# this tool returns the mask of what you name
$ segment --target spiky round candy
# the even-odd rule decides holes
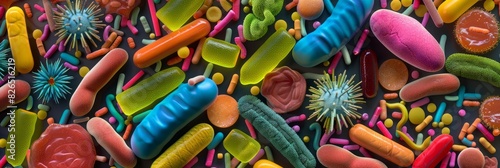
[[[57,60],[56,62],[52,63],[46,61],[45,65],[41,64],[41,69],[34,73],[34,84],[33,88],[35,93],[38,93],[38,99],[42,99],[42,102],[45,103],[50,102],[48,101],[53,100],[57,103],[59,103],[59,99],[63,98],[65,99],[67,94],[69,94],[71,89],[68,85],[73,78],[73,77],[65,74],[69,70],[61,64],[61,60]]]
[[[365,102],[362,96],[360,84],[361,82],[354,84],[354,74],[348,81],[345,70],[343,74],[339,74],[337,77],[331,76],[325,72],[323,77],[313,82],[317,85],[317,88],[311,86],[309,90],[312,94],[311,95],[307,94],[310,103],[306,108],[314,111],[309,117],[309,119],[317,117],[316,121],[324,121],[323,127],[325,128],[327,133],[334,131],[334,125],[336,130],[341,131],[343,124],[348,128],[348,124],[352,126],[353,124],[350,118],[358,119],[362,116],[356,111],[362,108],[356,104]]]
[[[56,31],[59,31],[55,34],[59,37],[56,43],[58,43],[66,39],[64,46],[71,40],[71,45],[70,49],[76,48],[78,50],[78,40],[81,44],[86,50],[90,50],[86,39],[92,43],[94,47],[97,47],[94,38],[101,42],[100,36],[96,35],[100,32],[96,29],[100,29],[106,25],[98,18],[104,15],[103,14],[99,14],[101,10],[99,6],[93,1],[86,7],[84,8],[81,0],[77,0],[73,3],[68,0],[67,1],[68,6],[65,5],[64,8],[58,5],[59,12],[55,11],[54,19],[56,22]]]

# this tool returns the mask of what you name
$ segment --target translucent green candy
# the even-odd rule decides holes
[[[201,54],[202,58],[208,62],[224,67],[228,68],[232,68],[235,67],[240,52],[240,48],[236,45],[219,39],[217,39],[210,37],[205,40]]]
[[[172,67],[161,71],[141,81],[135,85],[124,91],[116,96],[116,99],[120,106],[124,114],[128,116],[134,115],[135,113],[144,111],[150,109],[168,94],[176,88],[183,82],[185,78],[185,74],[180,68],[176,67]]]
[[[8,163],[15,167],[16,166],[20,166],[23,162],[26,156],[27,151],[30,147],[32,137],[34,133],[37,120],[37,114],[23,109],[17,109],[14,113],[14,109],[9,109],[9,113],[7,113],[11,119],[8,125],[8,129],[9,133],[7,141],[6,151],[6,155]]]
[[[169,0],[167,4],[158,10],[156,13],[157,18],[172,31],[176,31],[177,30],[185,24],[193,15],[204,3],[205,0]]]
[[[236,158],[243,163],[246,163],[256,156],[259,151],[261,147],[261,145],[254,139],[247,134],[237,129],[233,129],[227,136],[224,140],[223,143],[224,148],[232,155]]]

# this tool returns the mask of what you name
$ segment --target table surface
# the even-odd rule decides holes
[[[457,137],[464,122],[472,123],[478,115],[478,107],[465,107],[467,114],[463,117],[458,116],[459,108],[455,106],[455,102],[445,101],[443,96],[431,96],[430,100],[437,105],[443,101],[448,105],[445,112],[453,115],[453,123],[449,127],[452,135],[455,139],[455,144],[461,144]],[[265,36],[257,41],[248,41],[244,44],[248,50],[247,59],[239,59],[235,68],[227,68],[214,66],[212,73],[221,72],[226,80],[218,86],[220,94],[225,94],[232,75],[239,74],[240,67],[275,30],[273,23]],[[142,25],[138,22],[137,26],[139,33],[134,36],[126,26],[119,29],[125,32],[123,39],[133,37],[137,46],[134,50],[129,48],[125,40],[118,46],[127,50],[130,58],[126,65],[116,74],[125,73],[125,82],[129,81],[133,76],[141,70],[134,65],[131,58],[136,51],[145,45],[141,44],[141,39],[148,39],[149,35],[144,32]],[[20,0],[12,5],[22,7],[25,2],[31,4],[33,18],[27,18],[27,28],[30,35],[30,45],[35,61],[34,72],[38,70],[41,62],[45,62],[45,58],[40,56],[36,47],[35,40],[31,37],[31,32],[36,29],[42,29],[47,22],[39,22],[37,19],[42,13],[33,8],[34,4],[42,5],[41,0],[28,1]],[[447,35],[445,55],[448,56],[454,53],[465,52],[455,41],[453,33],[454,24],[446,24],[441,28],[436,28],[430,18],[425,28],[439,41],[442,34]],[[355,80],[360,81],[359,56],[352,55],[352,51],[361,33],[361,30],[346,46],[351,53],[352,64],[346,65],[342,59],[335,70],[335,75],[346,70],[348,75],[356,75]],[[467,92],[473,92],[482,94],[482,99],[495,95],[499,95],[500,91],[495,87],[487,83],[468,79],[460,78],[461,84],[466,86]],[[371,49],[376,52],[379,65],[388,59],[397,58],[384,47],[371,33],[365,43],[362,50]],[[92,111],[85,116],[93,117],[93,112],[105,106],[105,96],[109,94],[115,94],[118,75],[115,75],[110,81],[97,95]],[[277,66],[288,66],[301,73],[322,73],[329,68],[321,65],[310,68],[302,67],[295,63],[290,54]],[[308,120],[303,122],[294,123],[302,128],[298,133],[299,137],[309,136],[312,140],[305,144],[315,156],[313,141],[315,132],[308,129],[315,120]],[[53,117],[56,123],[64,110],[69,108],[69,99],[72,95],[67,95],[67,100],[61,100],[59,104],[49,102],[51,109],[48,113],[48,117]],[[386,91],[380,87],[376,98],[367,99],[360,112],[372,115]],[[284,167],[292,167],[290,163],[262,136],[258,134],[257,139],[262,146],[270,146],[276,163]],[[204,122],[209,123],[206,113],[203,113],[179,131],[175,136],[164,148],[165,149],[196,124]],[[202,59],[197,65],[191,65],[186,74],[185,82],[192,77],[203,74],[208,63]],[[245,85],[238,84],[232,96],[237,100],[244,95],[249,95],[251,86],[260,86],[260,83],[256,85]],[[216,133],[221,132],[227,135],[234,127],[248,132],[243,118],[241,116],[233,127],[223,129],[214,127]],[[309,101],[306,97],[301,107],[297,110],[281,115],[285,119],[291,116],[302,114],[310,115],[312,111],[305,109]],[[288,11],[283,8],[276,18],[285,20],[288,24],[288,29],[293,27],[291,15],[296,9]],[[140,5],[140,16],[145,16],[152,27],[147,1],[143,0]],[[228,26],[233,30],[233,37],[238,36],[236,27],[243,22],[245,14],[242,9],[240,19],[236,22],[230,22]],[[74,91],[82,79],[76,70],[67,73],[75,78],[70,82]],[[101,59],[88,60],[82,57],[79,67],[86,66],[91,68]],[[483,56],[500,61],[499,49],[497,48],[483,55]],[[198,156],[199,160],[195,167],[204,167],[207,152],[205,148]],[[155,159],[147,160],[138,159],[137,167],[149,167]],[[485,155],[498,157],[499,154],[491,155],[478,143],[478,139],[481,135],[477,130],[474,134],[479,147]],[[58,40],[54,32],[44,44],[46,49]],[[33,83],[33,73],[16,76],[16,78]],[[109,154],[93,140],[98,154],[109,158]],[[418,71],[421,77],[433,74],[422,71],[406,64],[409,72]],[[154,74],[154,65],[149,68],[143,69],[146,73],[142,79]],[[213,163],[214,167],[224,167],[224,160],[215,158]],[[335,134],[331,137],[342,138],[348,138],[347,132],[345,128],[341,134]],[[36,106],[42,101],[36,99],[37,94],[31,93],[34,99],[34,107],[32,111],[37,112]],[[409,134],[416,138],[413,124],[407,123]],[[330,15],[325,10],[321,17],[315,20],[322,22]],[[6,138],[8,133],[6,128],[0,128],[0,137]],[[312,21],[306,21],[307,31],[313,32]],[[60,52],[49,58],[49,62],[54,62],[59,58]],[[216,153],[226,153],[221,143],[216,149]],[[382,158],[374,155],[390,167],[398,167]],[[95,167],[109,167],[108,163],[96,162]],[[373,12],[380,8],[380,0],[375,0]],[[167,3],[163,0],[155,6],[157,10]],[[215,37],[224,40],[225,29]],[[441,128],[435,128],[436,135],[432,139],[441,134]],[[82,117],[70,116],[68,123]],[[313,80],[307,80],[307,87],[314,86]],[[165,63],[167,59],[162,60],[162,69],[169,68]],[[498,11],[496,7],[492,12],[498,20]],[[427,130],[432,126],[428,126],[423,132],[424,137],[428,137]],[[17,105],[26,108],[27,100]],[[362,29],[369,27],[367,18]],[[492,144],[496,147],[499,142],[498,137]],[[482,1],[477,3],[475,7],[482,7]],[[102,117],[106,120],[112,115],[108,114]],[[356,149],[353,154],[363,156]],[[0,119],[5,116],[6,112],[0,113]],[[411,16],[421,21],[413,12]],[[389,130],[395,133],[395,125]],[[284,5],[288,4],[292,0],[285,0]],[[101,29],[98,35],[102,37],[103,28]],[[219,2],[215,1],[213,5],[220,6]],[[265,98],[259,95],[258,97],[265,102]],[[399,12],[403,12],[407,8],[403,7]],[[196,47],[196,42],[188,47]],[[0,155],[4,155],[4,150],[0,150]],[[405,145],[402,141],[392,139],[398,142]],[[400,100],[391,100],[388,102],[397,102]],[[409,77],[408,82],[415,80]],[[126,143],[130,145],[130,141],[126,139]],[[7,39],[4,35],[0,40]],[[445,72],[444,69],[435,73]],[[332,0],[334,5],[338,0]],[[162,29],[162,35],[167,34]],[[319,161],[316,166],[321,167]],[[43,121],[45,129],[47,124]],[[105,20],[103,15],[100,20]],[[426,114],[435,115],[429,113],[425,110]],[[396,124],[398,119],[393,119]],[[361,123],[367,124],[368,120]],[[227,12],[223,11],[223,17]],[[97,43],[99,47],[102,42]],[[181,66],[181,63],[174,66]],[[449,95],[456,95],[455,92]],[[85,123],[80,124],[85,127]],[[95,51],[96,47],[91,49]],[[63,2],[59,4],[67,4]]]

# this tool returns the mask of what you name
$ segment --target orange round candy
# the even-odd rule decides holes
[[[497,45],[498,41],[498,35],[499,35],[497,22],[494,15],[488,12],[481,9],[475,8],[477,9],[472,9],[463,14],[458,20],[455,27],[454,31],[456,40],[458,44],[462,46],[467,51],[472,53],[479,54],[487,52],[493,49]]]
[[[222,94],[217,96],[215,101],[212,104],[207,110],[207,113],[209,121],[215,126],[221,128],[226,128],[230,127],[235,124],[239,117],[238,103],[237,102],[234,98],[228,95]]]
[[[406,66],[405,63],[397,59],[389,59],[382,63],[382,64],[379,69],[379,82],[384,89],[391,91],[396,91],[401,89],[407,82],[409,74]]]
[[[499,129],[500,127],[500,118],[496,117],[500,114],[500,97],[496,96],[492,97],[489,97],[483,101],[483,102],[480,107],[479,114],[482,121],[490,128],[495,129]]]

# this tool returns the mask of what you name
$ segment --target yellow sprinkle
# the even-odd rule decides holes
[[[222,15],[222,12],[220,8],[216,6],[213,6],[209,8],[208,9],[205,15],[206,15],[206,16],[209,21],[214,23],[221,19]]]
[[[79,69],[79,73],[82,78],[89,72],[89,68],[85,66],[83,66]]]
[[[438,125],[439,128],[443,128],[444,127],[444,123],[443,122],[439,122]]]
[[[401,2],[398,0],[392,0],[392,2],[390,4],[392,10],[395,11],[399,11],[401,8]]]
[[[218,86],[220,84],[223,83],[224,79],[223,73],[222,75],[220,72],[217,72],[213,74],[212,79]]]
[[[442,134],[450,134],[450,129],[447,127],[442,128],[442,132],[441,130]]]
[[[452,115],[448,113],[444,113],[441,119],[441,120],[444,124],[445,125],[450,125],[452,123],[453,119]]]
[[[279,20],[277,20],[275,24],[275,30],[279,30],[281,28],[286,30],[287,29],[287,25],[286,21],[285,21],[281,19]]]
[[[47,116],[47,112],[43,110],[39,110],[37,114],[38,119],[40,120],[44,120]]]
[[[75,52],[75,56],[78,58],[80,58],[82,54],[81,51],[78,50]]]
[[[386,127],[387,128],[391,128],[392,127],[394,123],[392,119],[388,118],[384,121],[385,128]]]
[[[432,125],[432,127],[436,128],[437,126],[438,128],[438,123],[437,122],[433,122]]]
[[[304,136],[303,139],[304,142],[307,143],[311,140],[310,139],[308,136]]]
[[[244,13],[249,13],[250,11],[250,7],[246,6],[243,8]]]
[[[6,139],[2,138],[0,140],[0,148],[5,148],[7,143]]]
[[[419,6],[415,11],[415,14],[419,17],[423,17],[427,11],[426,7],[424,7],[426,6],[422,4],[420,5]]]
[[[422,123],[422,122],[425,118],[425,113],[423,109],[419,107],[414,108],[410,109],[409,114],[409,119],[411,123],[417,125],[421,123]]]
[[[187,58],[189,56],[190,52],[189,48],[185,46],[181,48],[177,51],[178,56],[183,59]]]
[[[149,36],[150,40],[151,39],[157,38],[156,37],[154,33],[150,33]]]
[[[261,89],[257,86],[252,86],[250,90],[250,93],[255,96],[259,94],[260,90]]]
[[[324,66],[326,67],[330,65],[330,62],[328,61],[324,61],[323,63],[323,67]]]
[[[437,108],[436,104],[432,103],[429,103],[427,106],[427,110],[430,114],[431,113],[435,112]]]
[[[218,159],[222,159],[223,157],[223,153],[218,153],[217,156]]]
[[[412,5],[413,1],[412,3],[412,0],[402,0],[402,5],[405,7],[410,7],[408,6]]]
[[[485,0],[483,4],[484,9],[487,11],[491,11],[493,10],[495,6],[495,2],[492,0]]]
[[[39,29],[35,29],[32,34],[33,38],[36,39],[41,38],[42,34],[43,34],[41,30]]]
[[[300,20],[300,14],[299,16],[298,12],[293,12],[291,16],[291,18],[294,22],[296,20]]]

